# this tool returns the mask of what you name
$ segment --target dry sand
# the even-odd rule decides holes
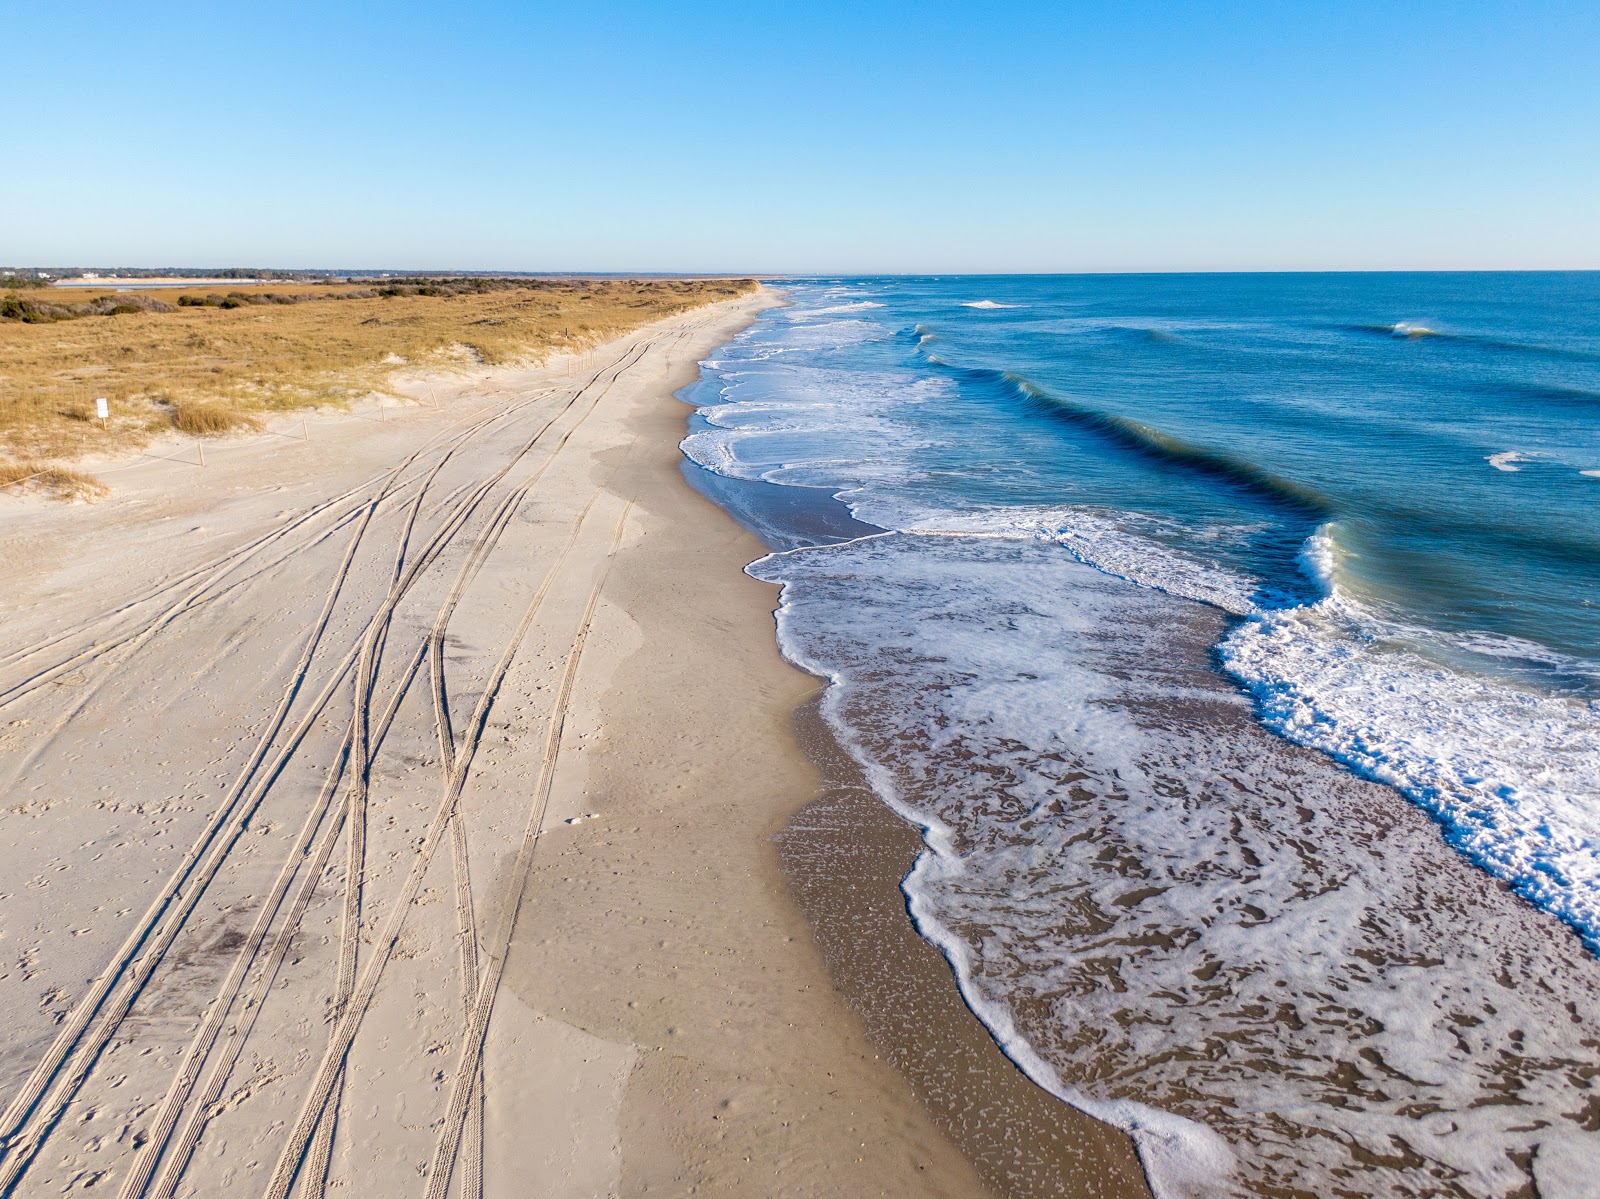
[[[774,837],[820,785],[789,724],[817,684],[780,661],[771,632],[774,590],[739,573],[761,548],[678,476],[683,408],[668,397],[703,356],[772,299],[761,294],[663,321],[579,359],[415,386],[440,401],[374,419],[327,417],[211,447],[204,467],[154,456],[107,476],[113,497],[89,508],[9,500],[1,511],[6,625],[0,652],[0,938],[0,1082],[7,1097],[0,1193],[160,1195],[975,1195],[1007,1192],[1020,1159],[1036,1193],[1131,1194],[1142,1190],[1126,1143],[1057,1104],[940,1104],[887,1060],[906,1057],[893,1021],[863,1020],[844,1002],[784,881]],[[981,1069],[962,1094],[1005,1094],[1018,1080],[950,989],[917,1009]],[[934,953],[908,933],[891,897],[904,839],[870,872],[878,911],[862,944],[894,924],[930,995],[947,980]],[[999,1167],[974,1148],[994,1138],[1066,1146],[1005,1154]]]

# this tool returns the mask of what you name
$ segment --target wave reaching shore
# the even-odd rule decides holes
[[[1583,338],[1556,343],[1549,330],[1376,340],[1347,309],[1403,302],[1392,295],[1235,294],[1228,283],[1148,285],[986,280],[1010,311],[974,306],[968,283],[866,280],[795,287],[793,307],[771,314],[707,363],[685,452],[708,470],[769,483],[831,488],[882,535],[772,555],[751,572],[785,586],[779,634],[788,657],[832,682],[824,712],[885,800],[924,829],[928,849],[904,885],[919,928],[950,957],[969,1003],[1035,1081],[1134,1133],[1158,1190],[1166,1194],[1505,1194],[1534,1181],[1542,1194],[1582,1194],[1578,1164],[1600,1150],[1591,1118],[1600,970],[1571,936],[1448,851],[1416,805],[1268,732],[1317,749],[1432,813],[1457,849],[1595,943],[1600,896],[1596,645],[1580,588],[1600,563],[1583,510],[1595,447],[1551,417],[1464,408],[1459,391],[1521,380],[1581,389]],[[1474,437],[1523,437],[1540,486],[1518,552],[1502,555],[1499,579],[1462,581],[1460,565],[1487,540],[1509,541],[1531,501],[1484,490],[1511,477],[1484,467]],[[1492,362],[1373,360],[1460,347]],[[1396,416],[1394,401],[1433,388],[1430,409]],[[1388,443],[1386,462],[1360,465],[1362,437]],[[1443,535],[1440,514],[1464,505],[1471,527]],[[1445,317],[1465,302],[1432,295]]]

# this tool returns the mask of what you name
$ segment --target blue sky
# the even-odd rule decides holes
[[[1600,267],[1600,3],[950,3],[460,3],[153,3],[11,4],[6,13],[8,100],[0,141],[10,179],[0,194],[0,261],[9,264],[224,264],[446,268],[852,272]]]

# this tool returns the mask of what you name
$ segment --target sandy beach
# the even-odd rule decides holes
[[[671,398],[704,356],[773,299],[767,292],[658,322],[582,357],[415,383],[426,403],[385,415],[313,418],[303,440],[285,431],[213,444],[204,466],[156,455],[115,473],[112,497],[94,506],[8,501],[0,759],[6,782],[4,1121],[0,1187],[30,1196],[94,1186],[124,1195],[533,1194],[1124,1195],[1144,1189],[1127,1141],[1030,1088],[961,1005],[940,957],[912,934],[895,897],[915,836],[873,813],[893,852],[851,884],[874,888],[863,939],[897,925],[896,952],[913,956],[927,1025],[980,1065],[983,1080],[939,1101],[892,1066],[905,1041],[842,999],[791,890],[775,838],[822,784],[795,736],[794,714],[818,684],[780,659],[770,629],[776,590],[740,573],[761,545],[682,481],[677,447],[686,409]],[[974,1151],[988,1141],[1041,1147],[997,1155]]]

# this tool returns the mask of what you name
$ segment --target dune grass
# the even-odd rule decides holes
[[[260,422],[255,416],[240,407],[219,402],[182,400],[172,406],[172,425],[178,431],[194,436],[215,436],[237,431],[259,429]]]
[[[25,464],[67,467],[85,454],[131,452],[171,429],[208,437],[253,427],[268,413],[345,402],[383,390],[398,370],[456,369],[540,358],[554,351],[579,350],[657,318],[753,290],[753,280],[663,279],[397,280],[378,286],[282,284],[266,288],[208,287],[145,293],[0,292],[0,343],[0,460],[9,472]],[[71,311],[7,316],[33,300]],[[112,415],[104,424],[95,417],[95,398],[107,397]]]
[[[33,490],[64,499],[96,499],[106,492],[105,486],[89,474],[63,467],[29,460],[0,461],[0,488],[18,491]]]

